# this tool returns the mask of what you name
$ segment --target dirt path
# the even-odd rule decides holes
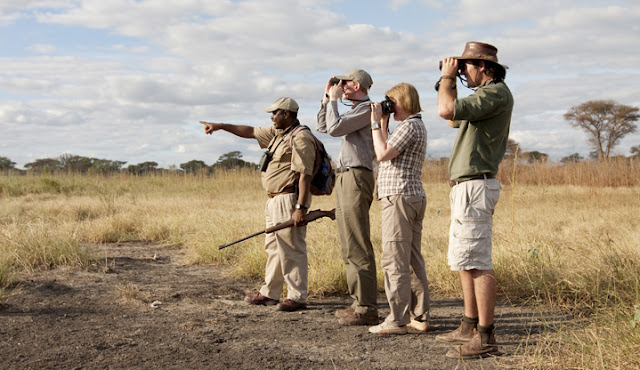
[[[0,306],[0,369],[48,368],[83,369],[110,368],[190,368],[371,369],[492,369],[512,358],[519,344],[528,337],[537,333],[541,324],[540,314],[530,309],[502,305],[497,308],[497,337],[503,357],[462,362],[444,357],[450,347],[435,341],[435,335],[456,328],[461,314],[461,301],[433,298],[432,313],[434,332],[387,337],[368,334],[366,327],[340,327],[333,312],[350,304],[346,297],[311,299],[307,310],[293,313],[277,312],[274,307],[250,306],[241,301],[245,293],[254,290],[260,282],[235,280],[219,267],[183,265],[184,254],[181,250],[142,244],[124,244],[101,247],[108,258],[109,272],[65,269],[39,272],[22,276],[18,291]],[[389,312],[383,295],[379,298],[382,318]],[[150,305],[155,301],[161,302],[155,309]],[[546,316],[545,323],[555,319]]]

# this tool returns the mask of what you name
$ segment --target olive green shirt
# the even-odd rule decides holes
[[[497,174],[499,165],[505,154],[507,143],[514,101],[511,92],[504,82],[487,81],[470,96],[454,100],[454,114],[452,119],[459,130],[450,158],[449,169],[451,180],[466,180],[485,173]]]
[[[272,151],[274,151],[273,156],[265,172],[262,172],[262,184],[264,189],[269,193],[280,193],[286,188],[296,184],[300,172],[312,176],[315,157],[315,142],[313,136],[309,130],[301,130],[294,136],[293,140],[289,137],[290,131],[276,129],[272,126],[267,127],[254,127],[254,135],[261,148],[268,148],[273,141]],[[294,144],[292,149],[291,142]]]

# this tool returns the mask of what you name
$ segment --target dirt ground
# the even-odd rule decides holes
[[[102,266],[86,270],[63,268],[20,275],[15,293],[0,305],[0,369],[56,368],[77,369],[129,368],[202,369],[234,369],[255,368],[300,369],[490,369],[504,366],[516,360],[519,346],[525,339],[534,340],[543,322],[563,319],[545,314],[544,320],[535,309],[502,304],[497,309],[497,336],[502,356],[461,362],[444,356],[451,346],[435,341],[435,335],[457,328],[461,314],[461,300],[432,298],[432,332],[397,336],[380,336],[369,334],[366,327],[341,327],[333,312],[350,304],[347,296],[311,299],[307,310],[290,313],[276,311],[275,306],[251,306],[243,302],[244,294],[258,288],[261,282],[234,279],[223,268],[206,265],[186,265],[183,250],[144,244],[128,243],[98,247],[106,258],[108,269]],[[388,313],[385,297],[380,295],[381,319]]]

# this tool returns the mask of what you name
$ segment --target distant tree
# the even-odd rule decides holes
[[[60,163],[62,170],[67,172],[82,173],[87,173],[91,167],[93,162],[91,158],[74,155],[65,153],[61,155],[58,159]]]
[[[205,162],[200,160],[191,160],[191,161],[184,163],[180,164],[180,168],[184,170],[186,174],[195,174],[202,173],[204,170],[204,174],[209,172],[209,166],[207,166]]]
[[[15,164],[17,164],[9,159],[10,158],[5,157],[0,157],[0,170],[8,170],[15,169]]]
[[[110,174],[119,172],[123,165],[126,164],[126,161],[116,161],[112,160],[102,159],[93,158],[91,166],[89,172],[93,173],[102,174]]]
[[[588,142],[597,154],[597,159],[608,159],[611,155],[612,150],[621,140],[624,136],[635,131],[637,127],[635,123],[640,117],[638,113],[640,108],[619,104],[611,100],[593,100],[571,108],[563,117],[574,127],[581,129],[589,134]]]
[[[584,160],[584,156],[583,158],[579,153],[574,153],[570,155],[562,158],[560,162],[563,163],[576,163]]]
[[[48,158],[44,159],[38,159],[34,162],[29,163],[25,164],[25,168],[36,173],[49,173],[58,171],[63,167],[58,159]]]
[[[522,154],[522,158],[526,160],[527,162],[531,164],[536,162],[540,162],[543,163],[547,161],[549,156],[548,154],[539,152],[540,151],[531,151],[529,152],[523,152]]]
[[[129,165],[127,169],[129,173],[140,175],[143,175],[155,172],[157,169],[157,162],[149,161],[145,162],[144,162],[134,165]]]
[[[635,146],[631,147],[630,152],[632,157],[636,158],[640,158],[640,145]]]
[[[506,152],[505,153],[504,157],[508,157],[513,158],[515,155],[516,151],[520,152],[521,151],[520,144],[514,140],[510,138],[509,138],[507,142]]]
[[[237,151],[233,151],[224,154],[220,156],[218,160],[212,167],[217,168],[230,169],[238,167],[252,167],[256,166],[255,164],[241,160],[242,156],[241,152]]]

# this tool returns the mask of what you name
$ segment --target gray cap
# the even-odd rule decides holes
[[[275,101],[272,105],[264,110],[270,113],[280,109],[289,111],[294,112],[298,112],[299,108],[298,104],[292,98],[286,97],[281,97]]]
[[[353,69],[344,75],[336,76],[338,79],[346,81],[353,81],[359,83],[363,87],[368,90],[369,90],[373,83],[371,76],[365,71],[361,69]]]

